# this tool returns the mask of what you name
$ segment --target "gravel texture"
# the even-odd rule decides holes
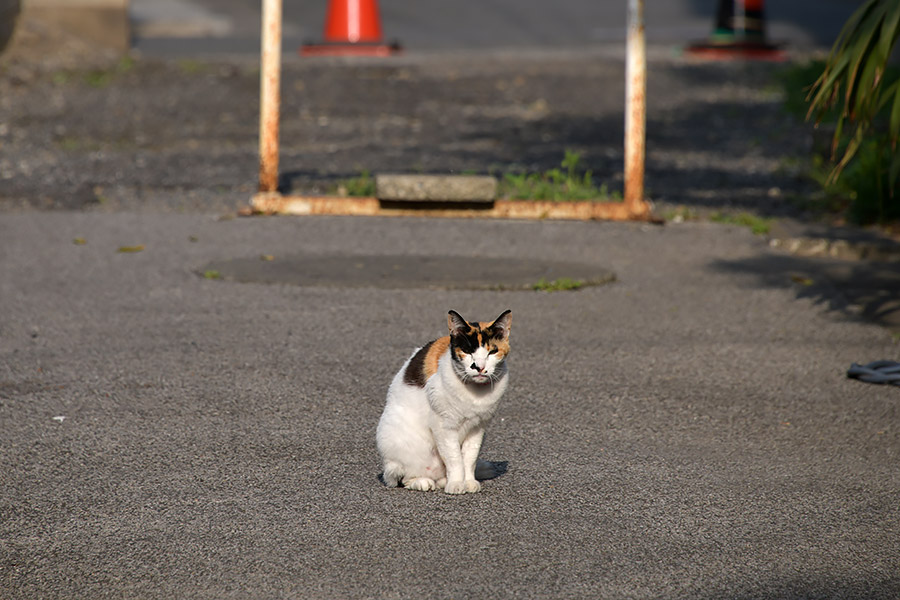
[[[321,193],[362,172],[432,174],[539,172],[559,166],[567,149],[580,153],[581,165],[614,192],[622,192],[623,149],[624,61],[614,51],[559,52],[413,55],[390,60],[286,59],[282,80],[281,163],[282,188]],[[214,210],[245,204],[256,186],[258,167],[258,66],[251,62],[156,61],[147,59],[93,70],[18,66],[0,81],[0,208],[42,207]],[[647,170],[647,194],[663,210],[684,206],[696,211],[748,209],[767,215],[798,212],[794,198],[811,188],[798,171],[812,143],[812,128],[785,113],[773,74],[783,66],[763,63],[696,63],[654,52],[649,67]]]

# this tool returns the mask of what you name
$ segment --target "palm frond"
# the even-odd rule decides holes
[[[807,98],[809,104],[808,119],[815,117],[817,125],[823,120],[830,109],[842,101],[842,106],[838,114],[832,146],[832,159],[835,165],[828,178],[833,182],[852,159],[880,113],[889,105],[888,136],[892,149],[896,147],[900,134],[900,85],[896,82],[884,87],[884,76],[888,60],[900,34],[900,0],[869,0],[855,11],[843,28],[832,48],[823,71],[811,88]],[[889,177],[890,191],[895,188],[900,172],[900,155],[893,151],[890,158]],[[846,122],[853,123],[853,132],[847,145],[841,144]],[[842,150],[841,157],[836,156]]]

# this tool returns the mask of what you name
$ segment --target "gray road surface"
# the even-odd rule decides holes
[[[355,218],[253,218],[221,221],[203,214],[29,212],[0,215],[0,586],[3,598],[808,598],[895,598],[900,595],[899,390],[845,379],[850,363],[897,356],[897,346],[885,329],[843,317],[789,279],[764,281],[743,268],[748,262],[781,256],[745,229],[699,223],[649,226],[626,224]],[[449,307],[478,319],[513,309],[511,387],[485,443],[485,458],[509,461],[509,473],[462,498],[381,487],[373,437],[388,382],[415,346],[442,334]],[[619,282],[571,293],[303,287],[206,280],[195,272],[212,261],[233,258],[399,254],[415,256],[457,256],[476,272],[483,258],[568,259],[615,270]],[[144,245],[140,253],[118,253],[118,247]]]

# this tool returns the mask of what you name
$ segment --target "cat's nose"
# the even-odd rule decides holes
[[[473,370],[478,371],[476,372],[481,373],[485,370],[483,369],[485,368],[477,366],[475,363],[471,363],[473,364],[469,367]]]

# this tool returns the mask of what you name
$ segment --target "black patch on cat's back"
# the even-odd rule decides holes
[[[405,369],[403,380],[407,385],[424,388],[427,378],[425,372],[425,358],[434,341],[430,341],[416,352]]]

